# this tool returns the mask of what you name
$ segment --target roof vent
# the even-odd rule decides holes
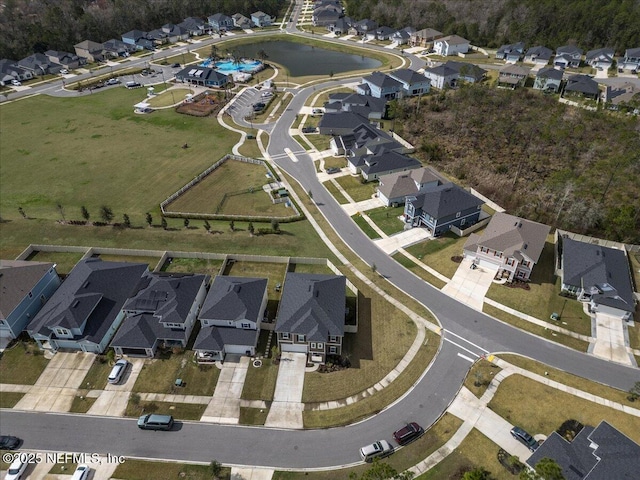
[[[526,250],[528,246],[529,245],[525,243],[523,248]]]
[[[71,308],[76,308],[79,304],[79,300],[76,299],[71,306]]]

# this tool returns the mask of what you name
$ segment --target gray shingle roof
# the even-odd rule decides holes
[[[411,85],[417,83],[424,82],[428,80],[425,76],[413,70],[409,69],[399,69],[389,73],[390,76],[399,81],[406,84]]]
[[[326,113],[318,123],[318,128],[339,129],[350,128],[354,129],[359,125],[363,123],[368,123],[368,119],[358,114],[351,112],[339,112],[337,113]]]
[[[229,320],[238,321],[244,319],[260,322],[262,313],[260,309],[267,286],[267,279],[243,277],[217,276],[214,281],[204,302],[199,317],[200,319],[221,320]]]
[[[487,71],[474,64],[449,60],[444,65],[455,71],[460,75],[467,78],[472,77],[477,81],[483,80],[482,79],[487,72]]]
[[[607,47],[603,47],[605,48],[600,48],[588,51],[585,56],[585,60],[588,62],[597,58],[601,56],[610,57],[612,60],[615,53],[613,48]]]
[[[580,55],[580,57],[583,53],[583,50],[576,46],[572,45],[565,45],[567,46],[562,46],[557,48],[556,50],[556,54],[558,55],[567,54],[572,56],[576,56]]]
[[[0,260],[0,320],[8,317],[11,313],[23,300],[29,293],[54,265],[53,263],[28,261],[14,261]]]
[[[528,49],[524,57],[532,56],[536,56],[537,58],[549,60],[553,54],[552,50],[546,47],[542,46],[536,46]]]
[[[640,55],[640,47],[636,48],[625,49],[625,56],[626,58],[633,57],[639,57]]]
[[[485,202],[453,183],[446,183],[436,187],[432,190],[416,196],[414,200],[411,201],[414,207],[421,209],[428,214],[437,219],[443,218],[481,205]]]
[[[305,335],[308,341],[328,341],[328,336],[343,336],[344,332],[346,293],[346,278],[342,276],[288,272],[286,276],[275,328],[276,332],[283,332]]]
[[[553,79],[554,80],[562,80],[563,76],[563,72],[554,68],[544,68],[539,70],[536,76],[536,77]]]
[[[177,329],[165,328],[157,317],[151,314],[141,314],[125,318],[110,344],[111,347],[132,348],[152,348],[160,340],[181,340],[186,343],[188,335],[190,331]]]
[[[451,67],[443,63],[442,65],[435,67],[425,69],[425,73],[429,73],[436,76],[446,77],[458,74],[458,71]]]
[[[407,169],[419,168],[421,165],[420,161],[416,159],[394,151],[387,150],[386,148],[383,148],[375,154],[366,156],[363,157],[364,163],[361,167],[362,172],[368,175],[377,174],[381,172],[391,171],[401,169]]]
[[[565,87],[565,91],[574,91],[585,94],[594,95],[599,95],[599,90],[598,83],[590,77],[586,75],[578,74],[569,78]]]
[[[214,351],[223,351],[225,345],[243,345],[249,347],[256,347],[260,331],[255,330],[227,327],[208,326],[206,327],[201,327],[193,346],[193,350]]]
[[[562,249],[563,283],[577,287],[581,287],[587,290],[595,287],[603,293],[597,296],[597,303],[608,305],[627,311],[634,311],[634,300],[628,260],[625,251],[577,241],[567,237],[562,240]],[[607,285],[614,287],[615,293],[607,290]]]
[[[370,75],[363,77],[363,81],[372,85],[374,85],[380,88],[394,88],[392,87],[401,88],[401,83],[397,80],[381,72],[375,71]]]

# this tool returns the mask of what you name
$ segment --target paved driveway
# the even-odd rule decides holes
[[[303,404],[301,404],[307,355],[304,353],[283,352],[281,356],[273,402],[264,426],[291,428],[303,428],[302,414]]]
[[[236,424],[239,422],[240,410],[240,400],[250,360],[250,357],[234,357],[228,354],[225,361],[222,365],[220,373],[213,396],[200,421],[231,424]]]
[[[631,360],[626,348],[624,329],[623,321],[619,318],[600,312],[596,312],[595,318],[596,326],[596,340],[592,352],[595,356],[626,365],[632,365]]]
[[[484,298],[497,271],[484,267],[478,267],[475,269],[471,269],[472,259],[464,258],[450,282],[441,290],[460,302],[464,303],[471,307],[481,311],[483,306]]]
[[[407,247],[428,239],[431,235],[427,229],[423,228],[411,228],[411,229],[400,232],[389,237],[375,240],[376,245],[386,253],[392,255],[402,248],[406,248]]]
[[[123,416],[127,406],[131,392],[145,361],[143,358],[134,358],[129,360],[132,365],[128,368],[123,380],[118,384],[107,384],[104,390],[100,392],[91,408],[89,409],[88,414],[95,415],[118,416]]]

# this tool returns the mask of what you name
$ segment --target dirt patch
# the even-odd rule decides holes
[[[201,117],[205,117],[213,114],[217,114],[225,104],[224,99],[224,94],[221,92],[214,93],[210,92],[206,92],[193,97],[191,101],[185,101],[176,108],[176,112],[189,115]]]

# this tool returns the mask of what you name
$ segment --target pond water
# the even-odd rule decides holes
[[[364,69],[374,70],[383,64],[378,60],[361,55],[354,55],[288,41],[270,41],[253,44],[241,45],[233,48],[241,57],[252,58],[257,58],[259,50],[264,50],[268,56],[265,60],[266,63],[273,62],[282,65],[288,69],[291,76],[295,77],[311,75],[328,75],[332,72],[335,74]]]

